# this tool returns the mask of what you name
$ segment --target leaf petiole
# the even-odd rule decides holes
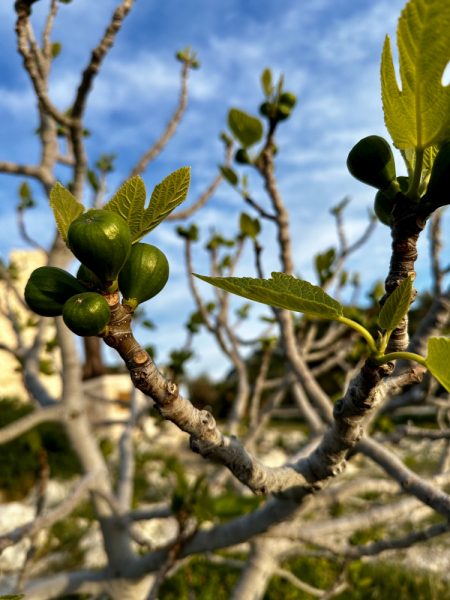
[[[334,318],[335,320],[345,324],[357,331],[363,336],[367,343],[370,349],[370,354],[376,356],[380,354],[379,350],[374,339],[368,330],[358,323],[354,321],[343,316],[339,316]]]
[[[395,352],[380,356],[371,356],[371,358],[376,364],[380,366],[392,361],[397,360],[411,360],[416,362],[427,368],[426,359],[419,355],[414,353],[408,352]]]
[[[419,192],[419,187],[421,183],[423,161],[424,155],[424,149],[416,149],[414,173],[412,178],[408,189],[406,193],[407,197],[414,201],[418,201],[420,197]]]

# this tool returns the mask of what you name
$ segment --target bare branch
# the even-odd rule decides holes
[[[61,420],[62,416],[61,406],[57,405],[38,410],[14,422],[7,426],[0,429],[0,445],[8,442],[25,433],[34,427],[42,423],[51,422],[57,422]]]
[[[317,597],[322,597],[326,590],[319,589],[309,585],[298,578],[290,571],[281,568],[277,568],[274,572],[274,575],[277,575],[293,584],[294,586],[310,595]]]
[[[24,15],[19,15],[16,26],[16,30],[18,38],[18,52],[22,55],[24,66],[29,75],[35,90],[37,96],[44,110],[58,122],[69,127],[73,122],[72,118],[59,111],[52,103],[47,94],[46,84],[41,77],[37,69],[34,58],[28,47],[27,38],[27,31],[28,17]]]
[[[42,529],[49,527],[54,523],[63,519],[71,513],[83,498],[86,492],[94,487],[97,474],[92,473],[82,478],[68,499],[55,508],[44,512],[34,520],[16,528],[8,533],[0,536],[0,553],[6,548],[19,542],[23,537],[30,536]]]
[[[168,221],[172,221],[186,219],[203,207],[213,195],[223,180],[223,175],[219,172],[206,190],[197,200],[194,204],[187,208],[170,214],[165,220]],[[226,146],[225,166],[230,166],[233,154],[234,145],[232,141]]]
[[[275,220],[278,218],[274,215],[270,214],[267,212],[257,203],[249,196],[245,194],[244,199],[248,204],[249,204],[258,212],[261,217],[271,220]]]
[[[104,58],[112,46],[125,18],[130,12],[135,0],[123,0],[121,4],[117,7],[100,43],[92,52],[90,61],[83,73],[82,77],[72,109],[71,114],[72,120],[79,119],[83,114],[85,109],[87,96],[92,86],[94,78],[98,73]]]
[[[378,464],[401,485],[404,490],[414,495],[424,503],[430,506],[435,510],[447,518],[450,518],[450,496],[441,490],[424,480],[404,465],[402,461],[386,449],[372,438],[364,438],[358,445],[358,450],[368,456]]]
[[[184,113],[187,107],[188,99],[188,79],[191,63],[189,60],[183,60],[183,64],[181,76],[181,87],[179,103],[163,134],[147,152],[143,155],[127,177],[127,180],[143,173],[147,168],[151,161],[155,159],[165,147],[176,132],[178,126],[182,119]],[[211,196],[223,178],[220,177],[219,181],[212,190],[210,194]],[[171,220],[178,218],[187,218],[185,217],[177,217],[173,214]],[[193,209],[189,214],[194,213]],[[204,202],[205,204],[209,195]],[[214,181],[210,188],[214,185]],[[204,194],[208,194],[209,190]]]
[[[49,13],[46,22],[43,33],[42,40],[42,52],[44,56],[47,61],[47,76],[52,57],[51,49],[52,49],[51,39],[50,38],[53,27],[54,22],[58,9],[58,4],[57,0],[51,0],[51,4]]]
[[[28,176],[41,180],[41,170],[39,166],[27,165],[22,165],[10,162],[0,161],[0,172],[11,174]]]

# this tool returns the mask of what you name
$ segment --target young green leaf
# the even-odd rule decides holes
[[[274,272],[269,280],[261,279],[229,277],[222,278],[194,275],[200,279],[224,290],[245,298],[259,302],[267,305],[309,314],[325,318],[338,320],[343,314],[343,308],[338,302],[329,296],[319,287],[289,275]]]
[[[133,241],[136,234],[138,234],[141,228],[141,223],[144,211],[146,196],[146,189],[143,181],[138,175],[128,181],[118,190],[114,196],[104,207],[105,210],[109,210],[118,214],[127,222],[131,233]]]
[[[268,99],[271,95],[273,91],[272,78],[271,70],[267,67],[263,72],[261,76],[261,83],[263,91]]]
[[[240,228],[242,233],[247,236],[255,240],[258,234],[260,233],[261,227],[259,220],[257,218],[253,219],[245,213],[241,213],[240,220]]]
[[[261,121],[257,118],[251,116],[244,112],[234,108],[229,111],[228,118],[228,123],[231,130],[235,137],[237,138],[244,148],[251,146],[259,141],[263,134],[263,127]]]
[[[239,180],[237,175],[233,169],[229,167],[219,165],[219,168],[223,177],[233,186],[237,185]]]
[[[21,594],[23,595],[6,595],[0,596],[0,600],[19,600],[25,597],[25,595]]]
[[[398,88],[393,62],[389,35],[385,40],[381,62],[381,76],[382,98],[386,125],[396,147],[400,149],[416,148],[422,150],[429,146],[442,143],[450,137],[450,86],[443,87],[441,81],[444,70],[450,59],[450,3],[439,0],[410,0],[402,12],[397,30],[401,83],[402,90]]]
[[[132,236],[132,242],[133,244],[139,241],[162,222],[178,205],[186,199],[189,188],[190,180],[190,167],[182,167],[168,176],[159,184],[154,188],[148,208],[143,211],[138,230]]]
[[[428,341],[428,355],[425,362],[427,367],[434,376],[449,393],[450,391],[450,338],[441,337],[437,338],[432,337]]]
[[[412,284],[411,276],[408,276],[395,290],[388,298],[380,312],[379,321],[380,327],[388,331],[392,331],[397,328],[408,311],[411,302]]]
[[[68,247],[69,247],[67,235],[71,223],[85,211],[84,206],[78,202],[74,196],[65,188],[57,182],[50,194],[50,207],[52,208],[58,231]]]

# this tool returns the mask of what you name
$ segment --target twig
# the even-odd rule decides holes
[[[182,119],[184,113],[187,107],[188,99],[188,78],[191,65],[191,60],[183,60],[183,64],[181,76],[181,87],[179,103],[163,134],[155,143],[139,160],[126,179],[128,180],[143,173],[147,168],[150,162],[156,158],[164,148],[176,132],[178,126]],[[174,215],[171,219],[182,218],[187,218]],[[210,195],[215,191],[214,187]]]
[[[185,209],[170,214],[165,220],[168,221],[172,221],[186,219],[203,207],[213,195],[216,190],[223,181],[223,177],[220,172],[214,179],[209,186],[193,205]],[[226,148],[225,166],[230,166],[233,155],[233,150],[234,146],[231,141]]]
[[[271,220],[275,220],[275,222],[277,218],[276,216],[271,214],[266,211],[248,195],[244,195],[244,200],[254,208],[255,208],[260,215],[262,217]]]
[[[28,431],[39,424],[49,422],[57,422],[61,420],[62,416],[61,406],[55,405],[38,410],[14,422],[7,426],[0,429],[0,445],[8,442]]]

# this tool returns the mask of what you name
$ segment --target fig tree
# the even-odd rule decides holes
[[[153,245],[142,243],[138,243],[133,246],[129,256],[119,276],[119,288],[123,296],[122,303],[130,307],[132,312],[136,309],[138,305],[154,297],[163,289],[167,282],[169,275],[169,265],[166,257],[163,252]]]
[[[85,291],[85,288],[69,273],[62,269],[56,267],[44,266],[37,269],[32,273],[25,287],[25,299],[30,309],[40,316],[47,316],[52,317],[61,315],[65,302],[71,297]]]
[[[106,290],[113,293],[117,287],[117,277],[131,250],[131,234],[127,224],[118,214],[108,210],[90,210],[80,216],[71,223],[68,232],[69,245],[73,253],[80,262],[97,276]]]
[[[62,313],[63,319],[67,327],[75,334],[82,337],[95,336],[105,331],[111,316],[110,308],[106,300],[101,294],[93,292],[85,292],[70,298],[64,305]]]

